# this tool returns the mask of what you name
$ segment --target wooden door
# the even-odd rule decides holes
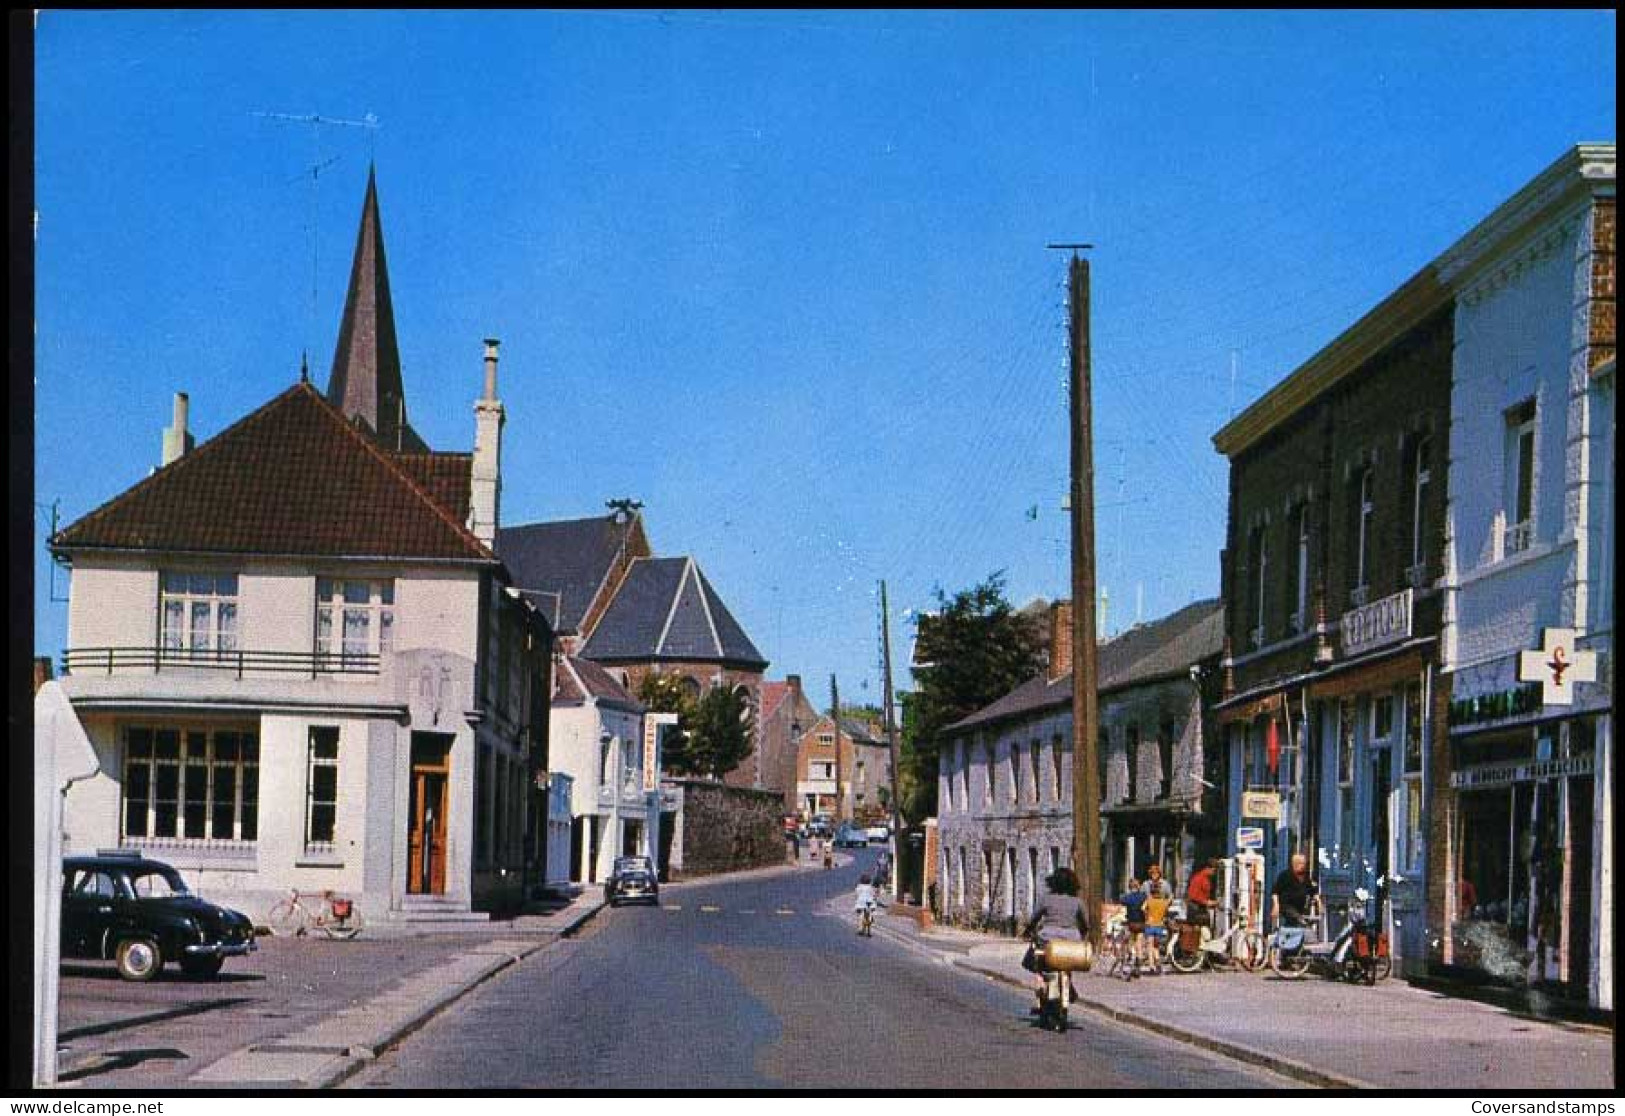
[[[408,894],[444,894],[446,885],[447,833],[449,766],[446,746],[437,742],[414,740],[409,818]]]

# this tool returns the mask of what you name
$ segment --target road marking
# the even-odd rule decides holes
[[[677,904],[669,904],[664,906],[664,910],[675,912],[682,910],[682,906]]]
[[[795,913],[793,910],[785,908],[779,908],[775,910],[775,914],[780,915],[792,915]]]
[[[707,913],[714,913],[718,912],[720,908],[714,905],[702,905],[700,908],[701,911]]]

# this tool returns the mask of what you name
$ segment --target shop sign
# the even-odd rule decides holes
[[[1243,817],[1267,820],[1279,820],[1281,816],[1281,797],[1278,792],[1266,791],[1251,791],[1243,793],[1241,803],[1241,813]]]
[[[645,793],[657,791],[664,758],[664,734],[676,729],[678,715],[673,713],[648,713],[644,719],[643,762],[643,789]]]
[[[1238,850],[1260,849],[1264,847],[1265,830],[1261,827],[1238,827],[1236,831],[1236,846]]]
[[[1520,681],[1540,683],[1543,703],[1567,705],[1573,703],[1575,683],[1596,681],[1596,656],[1592,652],[1575,650],[1575,631],[1571,629],[1547,628],[1543,634],[1543,644],[1541,650],[1520,652],[1518,677]]]
[[[1451,786],[1456,789],[1480,789],[1522,782],[1541,781],[1572,776],[1591,775],[1594,771],[1594,756],[1588,754],[1552,760],[1491,765],[1452,772]]]
[[[1451,702],[1449,709],[1449,724],[1454,727],[1504,719],[1538,712],[1542,705],[1542,689],[1538,683],[1531,683],[1514,689],[1488,693]]]
[[[1349,657],[1409,638],[1411,634],[1413,589],[1405,590],[1344,613],[1340,623],[1343,653]]]

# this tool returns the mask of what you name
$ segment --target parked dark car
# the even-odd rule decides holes
[[[605,883],[605,900],[613,909],[622,902],[643,901],[658,904],[658,883],[651,859],[646,856],[616,857],[611,874]]]
[[[168,864],[135,856],[65,857],[63,868],[61,951],[63,958],[114,959],[122,979],[145,982],[157,978],[165,964],[174,960],[189,977],[212,977],[220,971],[227,956],[242,956],[257,949],[252,921],[246,915],[211,903],[191,894],[180,874]]]

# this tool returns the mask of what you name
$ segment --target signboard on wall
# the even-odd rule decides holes
[[[1281,795],[1276,791],[1249,791],[1243,793],[1241,801],[1241,813],[1242,817],[1266,820],[1279,820],[1281,816]]]
[[[1488,765],[1455,771],[1451,775],[1451,787],[1458,789],[1480,789],[1520,782],[1540,781],[1571,776],[1593,775],[1595,767],[1595,755],[1585,754],[1566,758],[1531,762],[1519,762]]]
[[[1409,638],[1411,634],[1413,607],[1413,589],[1408,589],[1343,613],[1340,624],[1343,655],[1350,657]]]
[[[1236,831],[1236,846],[1238,850],[1260,849],[1264,847],[1265,831],[1263,827],[1239,827]]]
[[[674,713],[647,713],[644,718],[643,765],[643,791],[650,792],[658,789],[663,759],[662,734],[674,730],[679,716]]]

